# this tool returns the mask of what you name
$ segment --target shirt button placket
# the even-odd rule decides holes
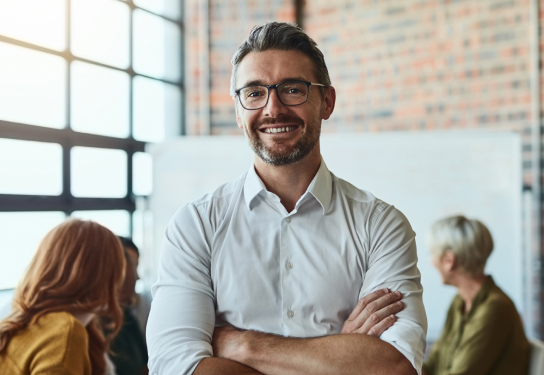
[[[294,311],[292,309],[293,301],[293,291],[292,289],[293,285],[290,274],[293,267],[291,260],[292,257],[290,243],[291,245],[290,236],[292,235],[290,225],[293,219],[290,217],[285,217],[281,226],[281,238],[280,261],[285,267],[281,273],[281,284],[283,299],[282,303],[284,312],[283,319],[284,323],[283,326],[284,334],[288,335],[292,334],[294,328],[293,325],[293,319],[295,315]]]

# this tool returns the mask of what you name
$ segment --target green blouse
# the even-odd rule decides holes
[[[465,316],[464,311],[464,302],[459,295],[455,296],[449,309],[445,325],[441,336],[433,346],[429,358],[422,367],[426,375],[527,375],[530,346],[524,332],[520,317],[513,303],[507,295],[494,283],[489,275],[488,278],[474,299],[471,310]]]

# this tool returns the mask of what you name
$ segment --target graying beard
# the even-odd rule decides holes
[[[285,156],[271,156],[261,142],[250,142],[251,145],[254,151],[262,160],[268,164],[275,166],[282,166],[292,164],[297,162],[303,159],[308,156],[318,142],[319,137],[317,140],[310,145],[303,144],[293,150],[289,155]]]
[[[297,148],[290,153],[289,155],[285,156],[277,156],[275,157],[270,155],[265,148],[261,146],[256,150],[257,154],[262,160],[268,164],[275,166],[280,166],[287,165],[295,163],[304,158],[304,156],[299,148]]]

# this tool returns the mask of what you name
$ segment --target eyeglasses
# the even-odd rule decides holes
[[[266,106],[268,102],[270,94],[270,89],[275,89],[281,103],[287,106],[295,106],[303,104],[307,101],[309,94],[309,89],[311,85],[324,87],[328,87],[323,84],[297,80],[290,80],[274,85],[254,85],[241,88],[235,91],[236,94],[239,98],[242,107],[248,110],[254,110],[262,108]]]

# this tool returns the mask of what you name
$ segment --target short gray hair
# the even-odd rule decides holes
[[[460,267],[469,274],[473,276],[478,276],[483,274],[486,262],[493,249],[493,241],[489,230],[482,222],[459,215],[445,218],[434,223],[429,236],[429,244],[432,253],[437,256],[441,256],[447,251],[451,251],[455,256]]]
[[[236,73],[239,65],[245,56],[251,52],[262,52],[268,50],[275,49],[285,51],[295,50],[304,53],[314,64],[314,72],[318,82],[327,86],[331,85],[329,74],[322,52],[318,49],[317,44],[303,30],[293,23],[289,23],[267,22],[266,24],[253,27],[246,39],[235,53],[231,61],[233,66],[230,87],[230,95],[235,98]]]

